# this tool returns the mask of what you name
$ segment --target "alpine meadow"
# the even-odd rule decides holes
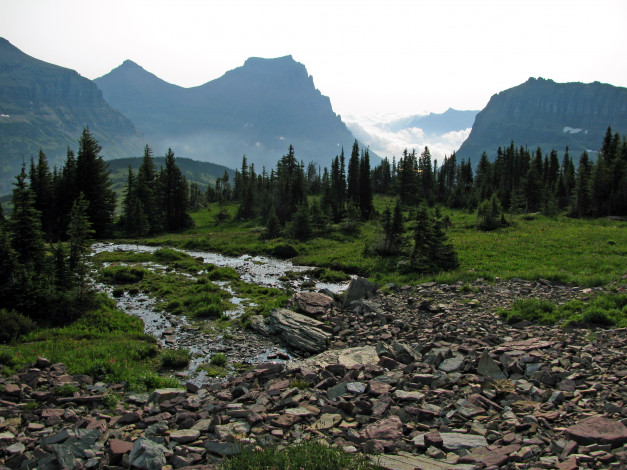
[[[459,151],[437,156],[428,146],[404,149],[399,156],[376,153],[362,132],[357,138],[314,85],[304,66],[288,55],[277,59],[249,58],[244,65],[198,87],[184,88],[169,84],[129,60],[93,82],[70,70],[34,59],[0,38],[0,188],[6,192],[0,211],[0,468],[273,469],[441,469],[624,468],[627,464],[627,152],[627,90],[604,84],[562,84],[539,78],[494,95],[484,110],[471,113],[475,121]],[[459,133],[444,116],[460,117],[453,111],[407,122]]]

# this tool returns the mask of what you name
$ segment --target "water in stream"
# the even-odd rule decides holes
[[[212,334],[205,333],[198,324],[193,324],[184,316],[171,315],[156,308],[156,300],[142,293],[131,295],[127,292],[115,299],[120,310],[139,317],[145,322],[145,331],[157,338],[163,347],[175,347],[187,349],[192,355],[192,361],[187,369],[176,374],[182,379],[201,384],[216,381],[197,368],[202,364],[207,362],[210,357],[219,352],[224,353],[230,363],[250,364],[271,361],[288,361],[294,356],[271,339],[250,331],[238,329]],[[259,256],[244,255],[239,257],[234,257],[213,253],[196,251],[178,250],[216,266],[234,268],[244,281],[270,287],[300,290],[303,282],[310,281],[305,274],[302,279],[286,281],[280,280],[287,272],[307,272],[312,267],[298,266],[288,261]],[[131,244],[97,243],[91,246],[94,253],[117,251],[142,252],[153,253],[162,247]],[[349,282],[339,283],[323,283],[314,281],[316,290],[326,289],[337,294],[347,288]],[[235,296],[230,301],[239,308],[227,314],[236,317],[243,312],[242,299]],[[111,293],[112,287],[98,284],[98,289]],[[220,286],[231,293],[229,284],[221,281]]]

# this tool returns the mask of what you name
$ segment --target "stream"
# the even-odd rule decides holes
[[[208,363],[210,358],[217,353],[225,354],[229,364],[238,363],[244,365],[270,361],[275,362],[285,362],[295,358],[294,352],[288,351],[272,339],[241,328],[225,330],[214,328],[212,333],[207,333],[204,324],[214,324],[211,320],[200,322],[191,322],[183,315],[173,315],[156,308],[157,300],[141,292],[132,295],[126,291],[121,297],[114,298],[119,309],[130,315],[134,315],[142,319],[145,325],[145,332],[155,337],[164,348],[186,348],[191,354],[191,361],[187,368],[176,373],[177,378],[200,385],[214,382],[224,379],[209,376],[201,366]],[[281,280],[289,272],[303,273],[314,268],[295,265],[290,261],[260,256],[245,255],[234,257],[208,252],[176,249],[201,260],[206,264],[234,268],[245,282],[253,283],[264,286],[296,291],[304,290],[303,283],[316,286],[307,289],[317,291],[323,289],[336,293],[344,291],[348,285],[348,281],[340,283],[317,282],[305,274],[299,279]],[[97,243],[91,246],[92,254],[117,251],[153,253],[163,247],[131,244]],[[242,299],[235,295],[228,282],[220,281],[216,283],[232,294],[231,301],[237,308],[226,313],[234,319],[243,313]],[[96,288],[112,296],[113,287],[105,284],[96,284]],[[164,267],[154,263],[141,264],[148,269],[163,269]]]

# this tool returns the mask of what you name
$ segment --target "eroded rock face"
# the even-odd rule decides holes
[[[302,351],[316,353],[324,351],[327,347],[332,335],[324,329],[324,323],[316,320],[304,315],[285,309],[277,309],[266,319],[265,323],[270,333],[279,335],[286,343],[293,347]]]
[[[119,385],[96,383],[68,372],[63,365],[37,361],[39,366],[0,380],[0,467],[17,468],[73,468],[120,467],[156,468],[161,464],[179,468],[217,465],[225,456],[237,454],[242,448],[287,443],[297,440],[322,439],[347,450],[377,453],[384,468],[435,468],[440,469],[623,468],[627,463],[625,424],[627,417],[627,330],[597,330],[591,340],[589,330],[563,329],[538,325],[509,326],[494,314],[496,307],[522,295],[558,300],[576,297],[583,291],[522,281],[490,285],[477,282],[471,290],[433,284],[403,288],[369,300],[378,305],[367,313],[350,311],[333,312],[331,349],[302,361],[259,364],[222,384],[157,391],[153,394],[124,394],[116,410],[102,407],[103,389],[123,390]],[[63,383],[74,383],[79,392],[73,397],[58,397],[54,390]],[[430,309],[421,300],[429,299]]]

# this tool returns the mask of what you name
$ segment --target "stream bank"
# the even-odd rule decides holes
[[[120,297],[114,297],[119,309],[144,320],[145,332],[155,337],[162,347],[185,349],[189,351],[192,358],[188,367],[175,375],[180,379],[199,385],[221,381],[224,377],[212,377],[203,366],[216,354],[223,353],[235,372],[233,365],[247,365],[268,362],[286,362],[297,357],[297,353],[284,347],[275,339],[238,327],[223,328],[213,327],[208,334],[206,326],[216,324],[210,320],[191,320],[183,315],[172,315],[158,308],[156,299],[142,292],[136,293],[125,292]],[[337,283],[319,282],[312,279],[306,274],[312,267],[294,265],[291,261],[258,256],[245,255],[233,257],[216,253],[176,249],[195,258],[203,260],[203,264],[234,268],[242,280],[262,286],[294,291],[306,290],[305,285],[310,290],[326,290],[338,294],[347,288],[348,282]],[[110,252],[153,253],[163,247],[133,244],[97,243],[92,246],[92,254]],[[235,319],[243,313],[242,299],[234,295],[231,300],[237,309],[225,313]],[[112,296],[113,286],[98,283],[95,288]],[[228,281],[218,281],[220,287],[232,293]],[[158,267],[152,263],[142,263],[143,268],[154,269]],[[287,273],[303,273],[297,279]]]

